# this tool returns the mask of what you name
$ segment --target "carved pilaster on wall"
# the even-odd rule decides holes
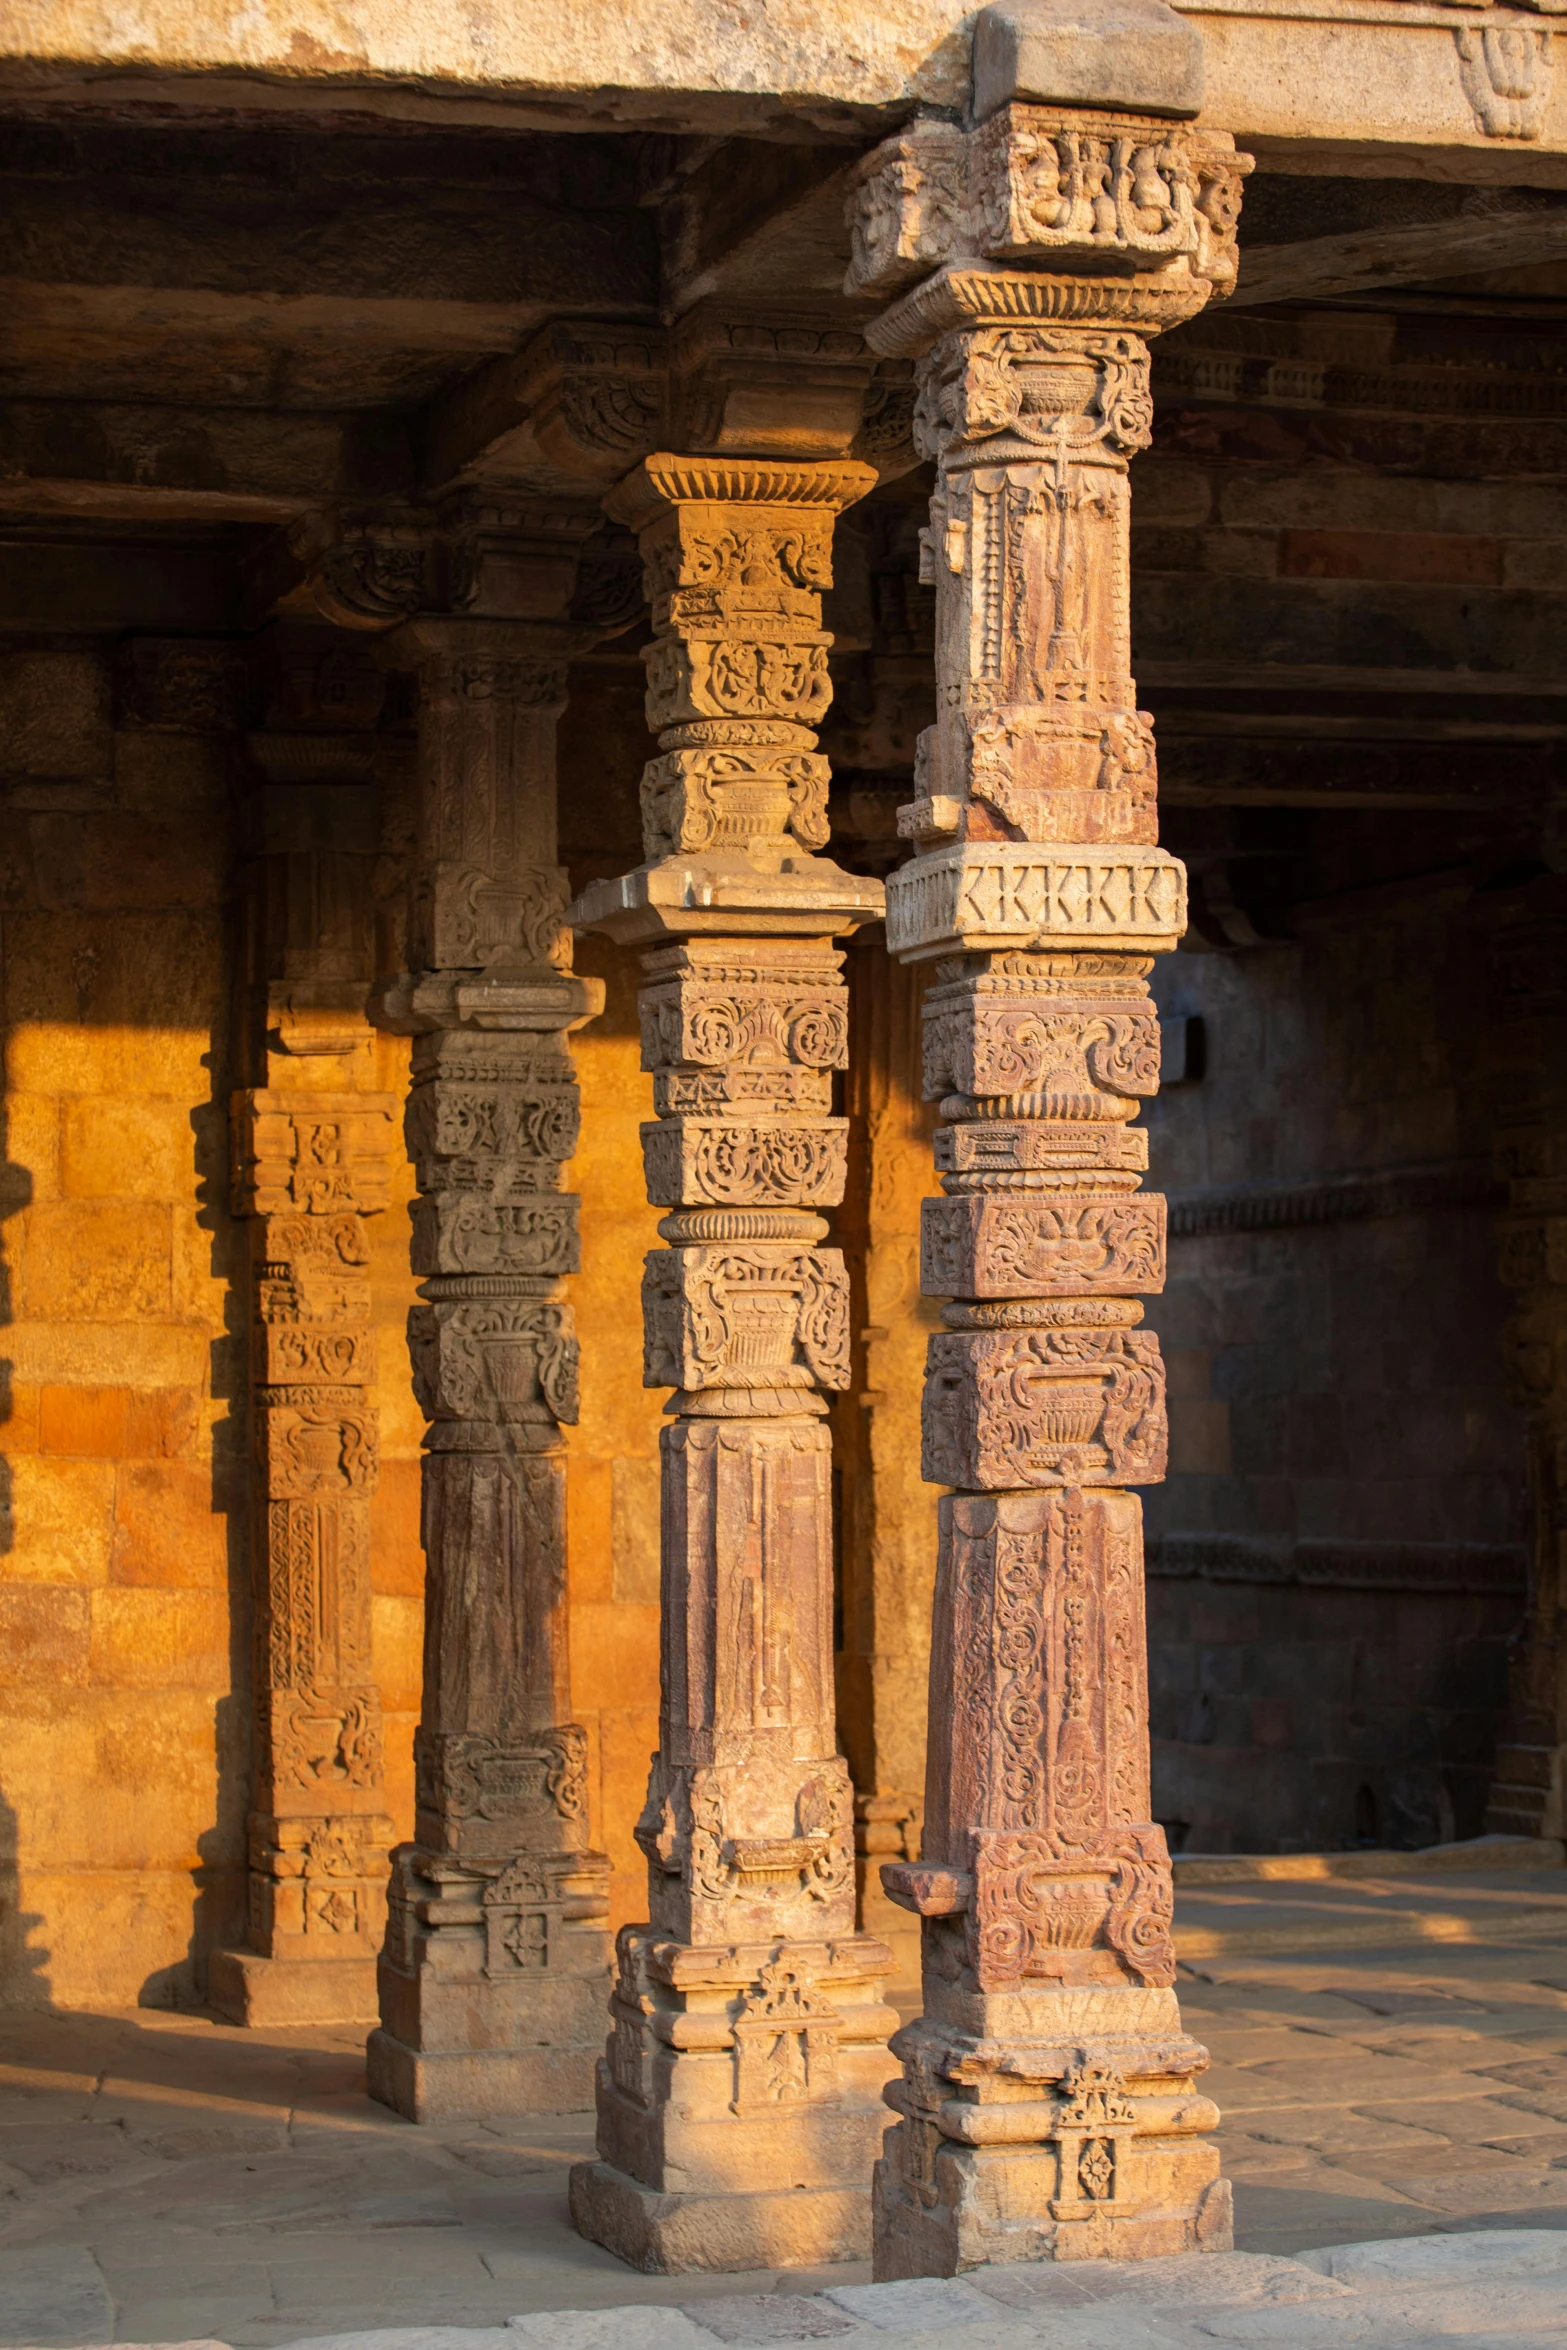
[[[1530,1498],[1527,1591],[1510,1661],[1509,1686],[1486,1818],[1487,1832],[1567,1838],[1567,1081],[1567,881],[1550,874],[1477,904],[1488,933],[1496,1173],[1507,1189],[1498,1271],[1518,1300],[1504,1335],[1509,1390],[1524,1424]]]
[[[247,1946],[214,1954],[208,1992],[218,2010],[251,2025],[366,2021],[375,2014],[375,1958],[385,1921],[387,1854],[395,1831],[385,1810],[382,1713],[372,1664],[369,1509],[379,1458],[367,1224],[388,1206],[397,1103],[376,1085],[375,1037],[362,1008],[373,972],[372,865],[380,843],[371,733],[384,688],[372,666],[335,656],[323,634],[286,633],[275,645],[272,724],[249,741],[253,777],[243,814],[248,853],[238,1034],[251,1083],[232,1098],[232,1206],[250,1231],[251,1537],[255,1672],[255,1782],[248,1831]]]
[[[915,440],[938,467],[926,553],[937,606],[937,708],[901,823],[917,854],[888,878],[888,946],[932,975],[925,1016],[925,1094],[940,1105],[935,1155],[944,1194],[923,1207],[922,1289],[947,1303],[926,1363],[924,1476],[955,1489],[941,1503],[922,1857],[883,1868],[888,1893],[922,1918],[924,2014],[893,2042],[905,2070],[889,2096],[902,2115],[876,2172],[876,2275],[948,2274],[977,2262],[1179,2253],[1229,2241],[1228,2193],[1210,2137],[1217,2110],[1194,2089],[1207,2054],[1182,2031],[1175,1996],[1170,1862],[1150,1805],[1140,1504],[1123,1487],[1164,1473],[1163,1367],[1140,1300],[1164,1284],[1165,1203],[1139,1190],[1148,1144],[1130,1122],[1159,1077],[1150,956],[1173,947],[1184,924],[1184,873],[1157,844],[1154,737],[1129,675],[1127,464],[1151,429],[1146,339],[1233,283],[1242,159],[1228,138],[1154,118],[1009,101],[974,129],[918,124],[865,160],[853,200],[851,291],[899,297],[867,330],[873,349],[915,360]]]
[[[621,1930],[610,2049],[598,2081],[598,2158],[572,2173],[576,2227],[643,2269],[744,2268],[855,2258],[869,2239],[864,2183],[884,2126],[887,1947],[855,1931],[853,1796],[833,1722],[831,1445],[825,1399],[849,1378],[848,1277],[825,1214],[844,1194],[846,1122],[832,1113],[832,1077],[847,1059],[847,1005],[836,938],[881,913],[881,889],[825,859],[827,771],[815,734],[831,695],[820,599],[831,583],[833,517],[873,483],[859,464],[655,454],[607,502],[638,533],[654,612],[646,711],[659,746],[642,779],[646,864],[584,893],[573,919],[643,948],[642,1065],[653,1074],[655,1118],[642,1128],[649,1197],[666,1211],[644,1278],[645,1384],[674,1389],[662,1445],[663,1579],[661,1740],[637,1837],[649,1865],[649,1922]],[[714,398],[713,438],[745,413],[752,380],[743,371]],[[853,429],[830,378],[821,403],[844,441]]]
[[[416,1837],[394,1855],[390,1918],[380,1970],[381,2025],[369,2042],[370,2093],[416,2120],[574,2109],[588,2103],[609,1988],[608,1858],[590,1848],[587,1733],[572,1717],[567,1637],[565,1424],[577,1418],[577,1347],[565,1278],[578,1268],[577,1202],[561,1185],[578,1137],[578,1085],[566,1036],[602,1008],[602,987],[573,975],[557,837],[555,745],[569,659],[603,631],[568,622],[592,511],[483,508],[470,510],[462,560],[446,557],[447,583],[472,583],[469,603],[557,614],[529,620],[421,615],[386,640],[383,658],[418,677],[419,842],[409,918],[410,968],[380,993],[376,1020],[415,1039],[406,1135],[417,1178],[412,1257],[421,1299],[408,1322],[417,1398],[426,1418],[422,1529],[427,1563],[423,1702],[416,1742]]]

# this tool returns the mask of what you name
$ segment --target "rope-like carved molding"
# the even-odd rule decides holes
[[[1526,1587],[1527,1562],[1522,1544],[1458,1544],[1320,1539],[1297,1541],[1228,1535],[1174,1533],[1146,1539],[1146,1571],[1150,1576],[1218,1582],[1420,1592],[1434,1597],[1468,1593],[1521,1594]]]
[[[1197,1190],[1169,1194],[1169,1237],[1175,1239],[1321,1226],[1473,1207],[1501,1209],[1508,1195],[1487,1159],[1467,1158],[1385,1169],[1360,1170],[1315,1179]]]

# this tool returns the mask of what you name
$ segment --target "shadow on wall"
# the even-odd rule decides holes
[[[45,1923],[42,1914],[21,1909],[18,1822],[15,1810],[0,1791],[0,2004],[43,2010],[52,2005],[48,1949],[36,1947],[32,1936]],[[7,1114],[0,1106],[0,1324],[9,1325],[13,1318],[11,1274],[4,1247],[4,1220],[30,1205],[34,1185],[27,1169],[9,1159]],[[13,1477],[9,1459],[0,1453],[0,1558],[14,1548]],[[13,1360],[0,1357],[0,1428],[13,1415]],[[16,1653],[27,1646],[27,1626],[0,1621],[0,1634]]]
[[[33,1179],[27,1168],[9,1158],[9,1116],[0,1102],[0,1325],[9,1326],[14,1318],[11,1271],[3,1228],[5,1220],[29,1207],[33,1196]],[[14,1544],[13,1505],[13,1476],[9,1459],[0,1452],[0,1557],[10,1552]],[[0,1428],[13,1417],[13,1359],[8,1355],[0,1359]]]
[[[48,1968],[50,1951],[37,1945],[32,1937],[45,1922],[41,1914],[21,1908],[17,1814],[0,1792],[0,2006],[50,2011],[54,2007]]]
[[[6,1801],[0,2003],[72,2009],[185,2003],[198,1993],[195,1945],[209,1939],[212,1888],[243,1881],[242,1748],[234,1733],[234,1564],[227,1552],[224,1437],[212,1469],[209,1442],[226,1301],[223,1181],[230,944],[231,760],[241,722],[241,665],[230,646],[139,638],[0,645],[0,723],[6,788],[0,826],[5,1113],[0,1181],[0,1314],[7,1326],[0,1404],[0,1772]],[[47,1943],[47,1981],[30,1945]],[[198,1217],[192,1177],[207,1187]]]
[[[213,1713],[214,1821],[195,1836],[197,1864],[191,1871],[191,1928],[184,1957],[151,1969],[140,1983],[136,2002],[139,2007],[178,2010],[204,2005],[208,1959],[213,1950],[245,1940],[245,1846],[251,1789],[254,1697],[252,1643],[254,1606],[250,1555],[249,1298],[228,1201],[230,1155],[227,1104],[233,1086],[216,1050],[202,1059],[213,1076],[213,1098],[189,1110],[196,1228],[210,1239],[210,1276],[222,1286],[223,1333],[209,1341],[210,1396],[228,1410],[210,1426],[210,1514],[223,1550],[222,1575],[227,1597],[228,1693],[217,1696]]]

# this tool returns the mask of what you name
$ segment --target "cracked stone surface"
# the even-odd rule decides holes
[[[570,2230],[566,2171],[592,2147],[592,2116],[522,2117],[500,2125],[413,2126],[364,2096],[361,2037],[348,2029],[263,2034],[164,2012],[0,2018],[0,2345],[223,2342],[236,2350],[328,2349],[503,2350],[712,2350],[715,2343],[926,2341],[959,2333],[969,2350],[1102,2350],[1431,2343],[1460,2334],[1469,2350],[1504,2340],[1567,2350],[1567,1977],[1556,1937],[1201,1959],[1183,1968],[1182,2007],[1215,2059],[1205,2082],[1225,2114],[1220,2145],[1236,2192],[1238,2253],[1178,2261],[1003,2269],[868,2290],[868,2267],[657,2278],[641,2276]]]

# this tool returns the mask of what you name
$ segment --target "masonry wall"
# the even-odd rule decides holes
[[[0,1577],[0,2002],[98,2008],[198,2000],[209,1950],[241,1935],[251,1730],[246,1294],[243,1240],[227,1208],[236,881],[244,731],[257,715],[245,648],[30,639],[0,645],[0,958],[4,981],[6,1120],[0,1215],[5,1274]],[[594,1831],[616,1858],[614,1922],[642,1914],[646,1869],[631,1839],[657,1734],[658,1401],[641,1388],[639,1282],[655,1219],[643,1195],[637,1124],[650,1108],[637,1054],[634,958],[590,940],[582,957],[609,985],[606,1017],[576,1039],[584,1098],[583,1146],[567,1177],[583,1192],[584,1274],[574,1290],[584,1346],[583,1423],[571,1433],[572,1638],[577,1710],[592,1740]],[[418,1414],[405,1345],[411,1169],[395,1145],[392,1210],[370,1220],[382,1455],[372,1512],[375,1672],[385,1706],[387,1805],[401,1835],[410,1832],[422,1623]],[[562,751],[568,856],[586,853],[579,877],[636,862],[635,784],[644,752],[636,662],[583,677]],[[411,708],[392,694],[376,737],[384,851],[376,872],[387,954],[395,960],[413,826]],[[374,1084],[406,1092],[407,1043],[378,1038]]]
[[[641,1071],[636,997],[641,965],[637,952],[586,936],[577,942],[577,967],[606,981],[606,1012],[573,1038],[583,1101],[582,1142],[565,1180],[581,1195],[582,1270],[571,1286],[582,1349],[582,1417],[569,1439],[568,1527],[573,1705],[589,1734],[594,1775],[594,1837],[612,1859],[611,1927],[646,1917],[647,1863],[632,1839],[658,1738],[660,1522],[658,1446],[664,1396],[642,1387],[641,1278],[645,1254],[658,1244],[658,1212],[647,1204],[638,1128],[653,1115],[651,1077]],[[651,748],[642,709],[644,670],[633,649],[616,644],[574,668],[560,742],[561,851],[575,888],[635,866],[643,857],[637,784]]]
[[[1504,1391],[1503,1317],[1486,1073],[1491,1015],[1474,876],[1442,855],[1447,819],[1269,810],[1224,826],[1261,918],[1295,935],[1241,951],[1177,953],[1156,981],[1174,1052],[1190,1049],[1194,1073],[1164,1090],[1150,1115],[1153,1165],[1172,1207],[1171,1280],[1150,1311],[1170,1366],[1171,1477],[1146,1495],[1156,1806],[1177,1844],[1193,1850],[1288,1850],[1384,1843],[1412,1846],[1480,1832],[1504,1688],[1507,1640],[1521,1613],[1528,1512],[1521,1427]],[[1186,819],[1197,868],[1213,850],[1214,823]],[[1401,876],[1399,866],[1436,861],[1436,872]]]
[[[91,640],[0,647],[0,920],[6,1067],[4,1525],[0,1551],[0,1999],[71,2006],[183,2003],[198,1994],[207,1950],[240,1930],[250,1733],[245,1312],[227,1196],[233,806],[244,691],[229,667],[190,648],[126,648]],[[401,1333],[408,1292],[406,1185],[374,1231],[384,1468],[375,1504],[375,1668],[387,1708],[390,1797],[400,1818],[411,1815],[410,1739],[418,1692],[417,1440]],[[386,1042],[380,1083],[401,1089],[407,1048]]]

